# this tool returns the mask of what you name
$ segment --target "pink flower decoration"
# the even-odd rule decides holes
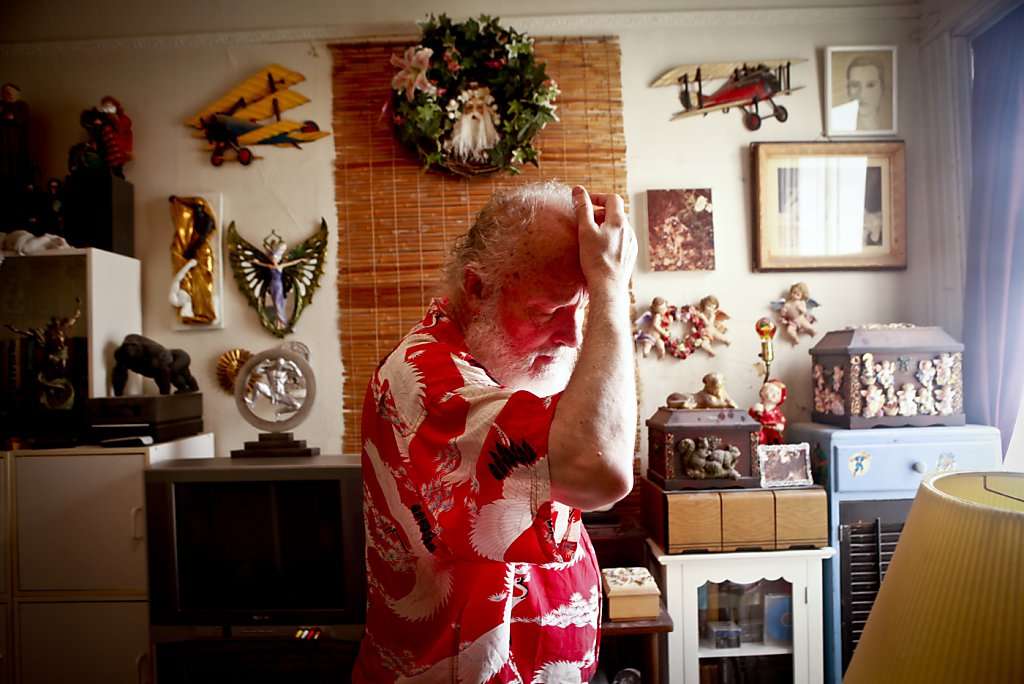
[[[404,90],[408,101],[412,101],[417,89],[429,95],[436,95],[436,88],[427,78],[426,73],[430,66],[430,59],[432,55],[432,49],[413,46],[407,49],[403,57],[391,56],[391,65],[401,69],[393,78],[391,86],[395,90],[400,91]]]

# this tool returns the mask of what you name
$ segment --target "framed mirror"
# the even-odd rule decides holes
[[[906,240],[905,151],[903,141],[842,143],[756,143],[751,146],[754,180],[754,269],[760,271],[807,270],[902,269],[907,267]]]

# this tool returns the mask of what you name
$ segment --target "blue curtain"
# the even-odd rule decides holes
[[[973,41],[974,77],[972,96],[972,193],[967,225],[968,240],[965,303],[965,406],[971,422],[993,425],[1002,431],[1004,453],[1012,435],[1024,388],[1024,5]]]

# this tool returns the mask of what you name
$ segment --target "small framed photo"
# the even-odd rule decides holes
[[[813,484],[810,466],[810,450],[808,442],[797,444],[765,445],[758,446],[758,456],[760,468],[761,486],[770,488],[777,487],[806,486]]]
[[[826,82],[825,95],[826,135],[831,136],[866,136],[895,135],[897,131],[897,46],[848,46],[844,47],[826,47],[825,70]]]

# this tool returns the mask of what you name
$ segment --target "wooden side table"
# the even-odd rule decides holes
[[[637,636],[645,637],[647,648],[646,656],[644,660],[645,668],[643,674],[645,683],[660,684],[660,662],[659,635],[672,632],[673,628],[673,621],[663,604],[660,613],[656,619],[620,621],[603,620],[601,627],[601,648],[603,653],[608,644],[607,640],[618,637]]]
[[[670,684],[700,684],[701,660],[792,654],[793,681],[799,684],[820,683],[823,678],[822,613],[822,562],[835,553],[831,548],[782,551],[668,555],[652,540],[647,541],[661,576],[661,586],[667,610],[676,628],[668,634],[667,667]],[[703,585],[727,582],[751,584],[761,580],[781,580],[788,583],[791,610],[791,636],[787,641],[769,638],[769,617],[763,616],[764,639],[729,648],[721,645],[717,648],[700,638],[699,590]]]

